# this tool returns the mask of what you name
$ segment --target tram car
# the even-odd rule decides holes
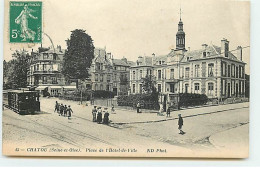
[[[36,112],[40,111],[40,107],[39,94],[37,91],[33,91],[15,90],[11,90],[7,91],[4,91],[3,96],[3,101],[5,106],[21,115],[33,114]]]

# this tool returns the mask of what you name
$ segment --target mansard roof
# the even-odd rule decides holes
[[[228,53],[228,57],[224,57],[223,53],[222,55],[221,52],[221,47],[219,47],[215,45],[210,45],[205,48],[196,50],[188,51],[184,53],[185,57],[182,60],[182,62],[185,62],[189,60],[194,60],[205,59],[205,57],[203,57],[203,52],[206,52],[206,58],[210,58],[221,57],[229,59],[236,61],[242,62],[241,60],[237,59],[237,58],[233,53],[229,51]]]
[[[49,54],[50,53],[63,54],[65,53],[65,49],[61,49],[60,52],[58,49],[52,50],[54,49],[50,49],[42,52],[40,53],[48,53]]]
[[[113,59],[112,61],[114,65],[125,66],[131,66],[135,63],[134,62],[130,61],[127,61],[127,59]]]

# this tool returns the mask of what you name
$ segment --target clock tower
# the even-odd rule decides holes
[[[185,32],[183,30],[183,23],[181,19],[181,8],[180,11],[180,20],[178,26],[178,32],[176,34],[176,50],[186,50],[185,47]]]

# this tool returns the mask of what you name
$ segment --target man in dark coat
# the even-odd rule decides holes
[[[183,130],[182,132],[183,121],[183,117],[182,119],[181,114],[177,115],[179,116],[178,123],[178,129],[180,130],[179,134],[184,134]]]
[[[67,117],[67,106],[65,105],[63,109],[64,118],[65,117]]]
[[[60,111],[59,117],[61,115],[62,116],[63,115],[63,111],[64,107],[63,104],[61,104],[59,109]]]
[[[141,113],[140,109],[141,107],[140,102],[138,102],[137,105],[137,113]]]
[[[56,101],[55,105],[55,109],[54,112],[58,112],[59,110],[58,111],[59,107],[59,103]]]

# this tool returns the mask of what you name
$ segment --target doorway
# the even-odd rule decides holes
[[[173,93],[174,93],[174,84],[170,84],[170,92]]]
[[[238,84],[236,82],[236,97],[238,97]]]
[[[232,97],[231,96],[230,93],[231,95],[230,91],[230,87],[231,89],[230,84],[229,82],[228,85],[228,98]]]

